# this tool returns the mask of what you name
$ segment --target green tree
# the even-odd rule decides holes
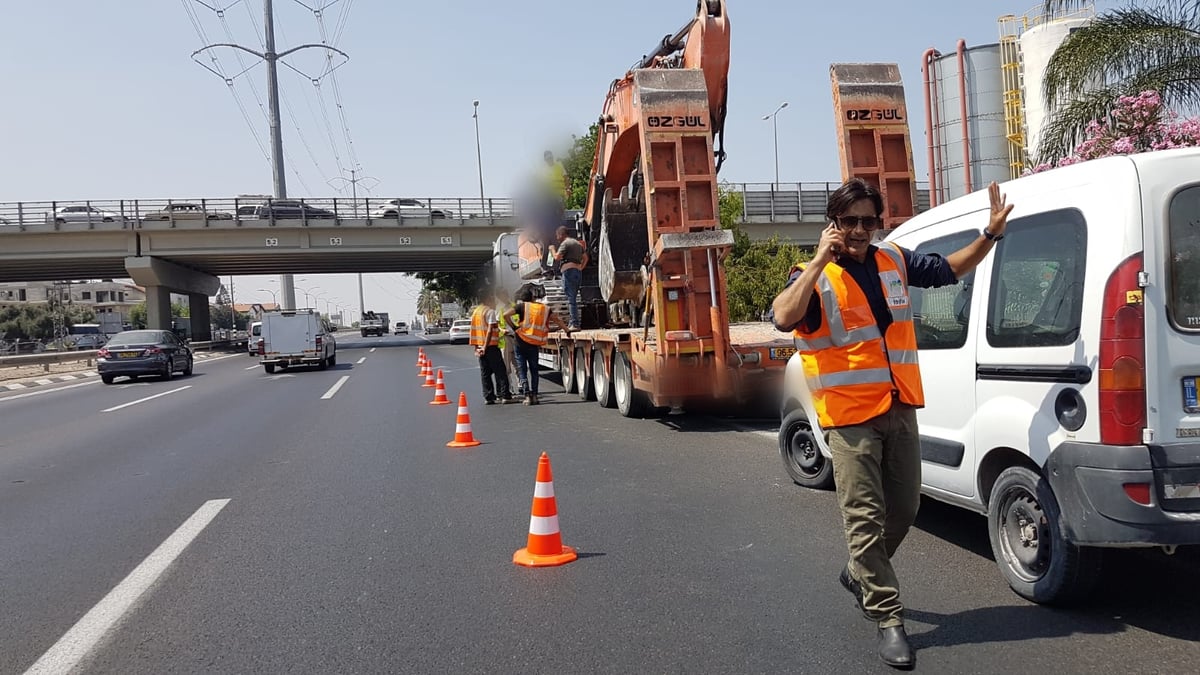
[[[442,298],[439,292],[429,287],[424,287],[420,292],[417,299],[417,312],[425,317],[426,323],[433,323],[441,319],[441,308]]]
[[[811,259],[811,254],[792,244],[780,241],[777,235],[766,241],[752,241],[738,224],[742,211],[743,197],[741,193],[722,186],[719,193],[719,205],[721,226],[734,232],[734,246],[725,263],[729,321],[760,321],[776,295],[783,289],[793,265]]]
[[[423,287],[438,292],[445,302],[461,302],[465,304],[471,304],[476,301],[482,280],[481,274],[475,272],[419,272],[414,275],[423,282]]]
[[[145,301],[141,301],[129,310],[129,322],[132,328],[139,329],[143,329],[147,327],[147,311]]]
[[[570,181],[570,197],[566,203],[566,209],[584,209],[591,176],[599,129],[598,124],[592,124],[585,136],[572,136],[572,145],[563,162],[566,171]]]
[[[1095,120],[1107,118],[1114,102],[1123,96],[1133,96],[1148,90],[1159,91],[1166,106],[1173,109],[1196,109],[1200,104],[1200,0],[1167,0],[1148,7],[1131,6],[1102,13],[1091,22],[1071,33],[1050,59],[1045,74],[1044,94],[1050,107],[1061,106],[1049,121],[1037,152],[1039,162],[1052,163],[1068,155],[1074,147],[1085,139],[1089,124]],[[1044,0],[1044,9],[1047,13],[1078,8],[1090,4],[1087,0]]]

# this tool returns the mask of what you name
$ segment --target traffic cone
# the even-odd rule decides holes
[[[418,353],[418,357],[416,365],[419,368],[423,367],[424,364],[425,354],[423,350],[423,347],[419,347]]]
[[[429,405],[448,405],[452,402],[448,399],[444,385],[443,371],[440,368],[437,373],[435,396]]]
[[[559,527],[550,461],[547,453],[543,452],[539,459],[531,515],[527,546],[515,552],[512,559],[515,564],[532,567],[553,566],[561,565],[576,560],[577,555],[574,549],[562,543]]]
[[[420,362],[418,372],[418,376],[423,379],[427,377],[427,372],[430,366],[430,361],[428,356],[424,354],[420,354]]]
[[[421,386],[431,388],[436,386],[433,368],[431,362],[427,361],[425,368],[425,383]]]
[[[479,446],[481,442],[474,438],[471,428],[470,417],[465,392],[460,392],[456,422],[455,439],[447,444],[447,447],[456,448]]]

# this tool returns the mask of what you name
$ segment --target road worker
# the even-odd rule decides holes
[[[1004,236],[1011,207],[994,182],[989,186],[990,217],[979,215],[980,234],[969,244],[947,256],[915,253],[890,243],[872,244],[873,236],[882,226],[883,200],[878,189],[856,177],[832,192],[827,205],[827,225],[811,263],[794,267],[787,285],[772,304],[775,327],[793,332],[820,425],[825,432],[832,455],[836,488],[850,560],[838,578],[868,619],[877,623],[880,657],[892,667],[911,668],[916,659],[905,632],[897,577],[891,561],[917,515],[921,483],[921,462],[916,410],[924,405],[909,287],[936,287],[954,284],[972,271]]]
[[[510,383],[499,345],[500,332],[494,297],[490,292],[483,292],[481,302],[472,312],[469,340],[479,361],[484,399],[487,405],[495,404],[498,400],[503,403],[516,402],[510,391]]]
[[[534,299],[536,295],[532,284],[525,284],[519,290],[517,296],[517,304],[506,312],[501,319],[505,324],[518,326],[514,332],[516,361],[521,388],[527,393],[523,405],[539,405],[538,392],[539,387],[538,362],[539,349],[548,341],[549,325],[552,321],[569,336],[573,331],[546,305]]]

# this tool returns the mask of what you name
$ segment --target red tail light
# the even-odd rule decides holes
[[[1144,309],[1141,298],[1138,274],[1143,269],[1143,258],[1140,252],[1124,260],[1109,277],[1104,290],[1099,346],[1099,389],[1100,439],[1102,443],[1117,445],[1132,445],[1142,443],[1142,431],[1146,424],[1145,360],[1145,336]]]
[[[144,350],[144,355],[153,355],[162,353],[161,349],[157,347],[149,347]]]
[[[260,337],[257,341],[257,352],[260,356],[265,354],[265,347],[264,340]]]
[[[98,358],[102,358],[106,359],[110,357],[111,353],[107,348],[103,347],[98,351]]]
[[[1151,505],[1151,499],[1150,484],[1146,483],[1124,483],[1123,488],[1128,497],[1136,503],[1147,506]]]
[[[322,346],[322,337],[318,336],[315,339],[315,347],[319,350]]]

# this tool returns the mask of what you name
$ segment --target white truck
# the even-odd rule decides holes
[[[360,333],[362,337],[375,336],[380,337],[387,334],[390,325],[388,312],[376,312],[368,311],[362,317],[360,324]]]
[[[266,373],[274,373],[276,367],[285,368],[298,365],[314,365],[323,370],[336,364],[336,343],[332,333],[337,329],[327,324],[321,316],[311,309],[266,312],[262,318],[261,334],[262,346],[260,350],[261,362]]]

